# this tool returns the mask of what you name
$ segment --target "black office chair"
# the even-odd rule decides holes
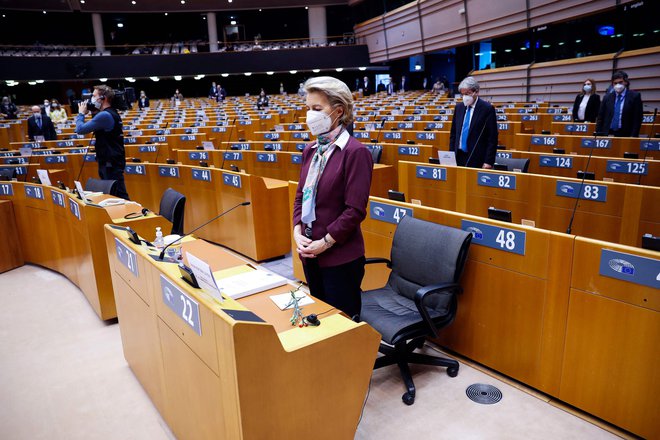
[[[161,198],[159,210],[159,214],[168,220],[172,223],[172,229],[170,234],[174,234],[183,235],[184,216],[184,212],[186,197],[182,194],[168,187]]]
[[[376,164],[380,163],[380,161],[382,153],[382,148],[378,148],[377,145],[370,150],[372,155],[373,163]]]
[[[14,178],[16,177],[16,169],[14,168],[8,169],[10,168],[6,169],[0,169],[0,181],[10,181]]]
[[[457,309],[457,294],[463,290],[458,283],[466,261],[472,236],[469,232],[405,216],[398,225],[394,235],[391,253],[391,261],[384,258],[369,258],[366,263],[386,263],[392,270],[386,286],[380,289],[363,292],[360,319],[368,323],[379,332],[385,344],[381,343],[379,350],[384,356],[377,358],[374,369],[394,364],[398,364],[407,392],[401,398],[408,406],[414,403],[415,389],[408,363],[414,363],[447,367],[447,374],[451,377],[458,375],[459,363],[454,360],[415,353],[415,349],[422,347],[426,337],[438,337],[438,331],[453,322]]]
[[[89,178],[85,185],[85,191],[100,192],[104,194],[108,194],[113,196],[117,196],[117,180],[104,180],[92,178]]]
[[[506,165],[506,171],[514,171],[515,169],[519,169],[524,173],[528,173],[529,164],[530,160],[526,158],[524,159],[509,158],[505,158],[497,157],[496,160],[496,164]]]

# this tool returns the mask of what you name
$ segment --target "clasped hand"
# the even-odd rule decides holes
[[[317,240],[312,240],[297,231],[294,230],[294,239],[296,243],[297,247],[297,251],[301,257],[308,258],[315,258],[319,254],[326,250],[325,243],[323,239]]]
[[[87,101],[80,101],[78,105],[78,112],[81,114],[87,114],[88,112],[87,105]]]

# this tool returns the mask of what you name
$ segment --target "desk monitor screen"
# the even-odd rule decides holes
[[[590,172],[578,171],[577,173],[577,177],[578,179],[595,180],[595,174],[594,172]]]
[[[623,157],[629,159],[639,159],[639,154],[635,152],[624,152]]]
[[[502,171],[508,171],[508,169],[507,165],[498,163],[495,163],[493,167],[495,170]]]
[[[405,202],[405,194],[402,192],[392,190],[388,190],[388,199],[396,201]]]
[[[507,222],[512,222],[512,214],[510,210],[496,209],[498,208],[490,207],[488,209],[488,218],[493,220],[497,220]]]
[[[652,234],[644,234],[642,237],[642,248],[656,251],[660,251],[660,237],[653,236]]]
[[[428,160],[430,164],[435,164],[439,165],[440,163],[440,159],[438,158],[433,157],[429,157],[429,160]]]

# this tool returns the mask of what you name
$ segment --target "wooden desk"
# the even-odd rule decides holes
[[[104,240],[99,240],[103,233],[103,225],[110,223],[125,226],[131,226],[136,232],[151,239],[155,234],[155,226],[161,226],[164,230],[169,223],[161,217],[152,214],[132,220],[123,219],[126,214],[140,211],[141,205],[130,204],[101,208],[83,204],[82,201],[60,190],[43,185],[14,182],[3,182],[0,186],[0,199],[10,200],[14,206],[17,229],[16,236],[21,244],[23,254],[26,262],[40,265],[61,273],[80,288],[99,317],[104,320],[116,317],[115,302],[110,279],[109,266]],[[99,201],[109,196],[95,196],[92,200]]]
[[[8,200],[0,200],[0,223],[3,227],[0,227],[0,243],[3,243],[3,250],[0,254],[0,273],[8,271],[21,266],[24,264],[23,255],[18,235],[14,212],[12,202]],[[4,182],[0,182],[0,185],[7,184]]]
[[[284,286],[236,301],[228,299],[221,304],[199,289],[193,289],[181,280],[175,265],[154,261],[144,249],[134,246],[119,232],[107,226],[105,235],[116,297],[123,348],[127,362],[177,438],[214,439],[277,439],[294,438],[302,432],[312,432],[319,439],[350,438],[354,436],[381,337],[367,324],[354,322],[338,314],[322,316],[320,327],[292,327],[288,321],[292,312],[279,310],[270,299],[269,295],[288,291],[292,286]],[[184,243],[184,249],[209,262],[214,271],[245,263],[214,245],[200,241]],[[236,311],[254,312],[266,322],[251,322],[229,316]],[[117,247],[132,255],[134,272],[118,259]],[[170,297],[173,303],[187,301],[184,318],[167,304]],[[305,313],[325,311],[330,307],[318,301],[305,309]]]
[[[131,198],[156,211],[163,193],[168,187],[190,196],[185,205],[184,230],[189,231],[223,211],[245,201],[251,201],[251,206],[241,208],[210,224],[201,231],[200,237],[228,247],[257,261],[261,261],[286,254],[290,248],[289,243],[287,182],[279,180],[214,168],[205,168],[183,165],[143,164],[127,164],[125,175],[125,182]],[[202,219],[202,213],[210,215]]]
[[[474,237],[461,282],[464,291],[459,297],[458,313],[454,323],[442,331],[437,342],[467,357],[645,438],[658,438],[660,430],[656,414],[656,392],[660,387],[660,375],[657,368],[660,357],[660,299],[658,295],[660,264],[659,254],[655,252],[437,209],[371,197],[368,216],[362,224],[367,257],[389,257],[396,224],[391,214],[395,208],[421,219],[458,228],[474,227],[471,232],[487,237],[506,236],[511,232],[511,251],[505,249],[506,243]],[[623,259],[633,264],[636,275],[644,273],[651,286],[637,284],[633,281],[616,279],[599,273],[599,267],[633,267],[611,259]],[[362,289],[383,287],[389,274],[384,265],[367,266]],[[602,250],[612,250],[626,254],[602,259]],[[294,273],[302,269],[294,250]],[[645,270],[635,257],[644,257],[648,266]],[[295,189],[295,184],[290,182],[290,195]],[[386,205],[393,209],[375,209]]]

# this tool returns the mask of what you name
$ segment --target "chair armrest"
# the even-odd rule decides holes
[[[420,314],[429,327],[432,334],[437,338],[438,334],[437,330],[434,325],[424,304],[426,298],[436,294],[457,293],[462,292],[462,287],[456,283],[444,283],[440,284],[437,284],[425,286],[417,290],[415,294],[414,300]]]
[[[389,259],[380,257],[375,257],[373,258],[367,258],[365,261],[365,265],[369,264],[380,263],[384,263],[388,266],[387,267],[391,269],[392,265],[391,261]]]

